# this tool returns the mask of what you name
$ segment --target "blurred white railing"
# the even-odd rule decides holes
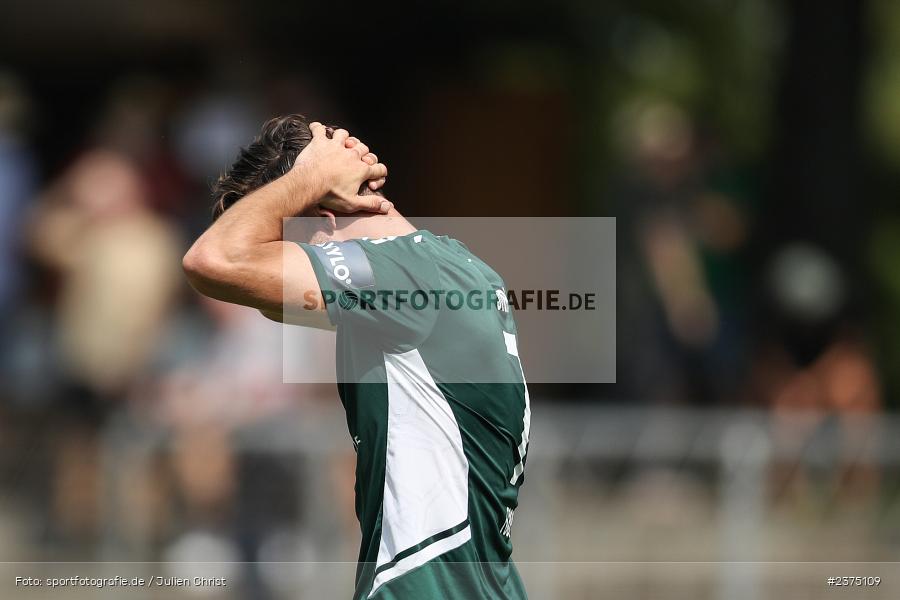
[[[513,532],[517,560],[571,565],[575,562],[648,561],[648,574],[656,564],[685,560],[709,563],[708,576],[714,582],[707,597],[731,600],[754,600],[766,597],[768,587],[758,561],[773,560],[773,539],[785,528],[806,536],[802,518],[790,515],[781,521],[774,517],[776,471],[788,471],[788,480],[800,478],[804,471],[835,473],[848,468],[871,468],[885,477],[887,491],[869,500],[880,514],[891,514],[899,499],[890,489],[900,462],[900,417],[873,415],[780,414],[749,411],[621,407],[591,404],[568,405],[548,399],[535,399],[525,484]],[[232,439],[235,452],[298,457],[298,484],[303,518],[296,525],[298,534],[314,541],[318,560],[347,560],[340,538],[345,530],[339,526],[330,491],[328,458],[351,448],[342,411],[318,409],[294,414],[238,431]],[[147,560],[152,554],[151,543],[122,545],[116,518],[126,508],[118,492],[123,474],[167,447],[169,436],[165,429],[141,425],[124,413],[111,421],[104,434],[105,514],[109,516],[101,557],[105,560]],[[649,506],[666,506],[666,486],[646,494],[622,492],[638,474],[656,471],[691,473],[690,480],[702,482],[699,502],[710,502],[695,524],[678,525],[680,514],[696,513],[682,495],[672,492],[674,520],[659,527],[655,516],[629,512],[629,499],[662,494],[663,498],[648,498]],[[892,546],[864,531],[854,547],[836,548],[834,560],[886,560]],[[554,578],[545,566],[530,584],[532,598],[553,597],[570,582]],[[645,540],[630,550],[611,539],[611,531],[621,526],[627,541],[635,513],[634,537]],[[828,519],[822,516],[809,527],[828,539]],[[696,548],[691,548],[691,527],[697,527]],[[579,569],[586,580],[600,569]],[[570,569],[558,569],[559,578],[572,576]],[[625,500],[612,501],[620,491]]]

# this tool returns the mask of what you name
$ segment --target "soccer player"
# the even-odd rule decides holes
[[[307,326],[336,329],[338,385],[357,459],[355,508],[363,531],[354,598],[379,600],[518,599],[527,596],[511,557],[510,533],[528,447],[530,412],[528,393],[517,350],[515,325],[501,277],[457,240],[415,228],[379,193],[388,171],[361,141],[339,130],[293,115],[270,120],[215,187],[215,222],[194,244],[182,261],[189,280],[199,292],[218,299],[254,307],[271,319]],[[309,216],[308,244],[284,240],[283,217]]]

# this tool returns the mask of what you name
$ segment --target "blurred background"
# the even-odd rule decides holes
[[[84,0],[68,2],[3,2],[0,48],[0,561],[101,561],[78,572],[103,571],[102,561],[144,561],[146,573],[176,573],[191,561],[217,562],[235,584],[212,593],[230,598],[319,598],[347,596],[359,539],[352,506],[353,451],[332,386],[281,384],[281,329],[250,311],[201,298],[184,283],[179,257],[209,222],[209,185],[270,115],[292,112],[343,125],[367,142],[392,171],[385,192],[408,216],[612,216],[618,219],[618,375],[616,384],[533,386],[532,447],[512,539],[534,598],[747,598],[818,597],[824,582],[798,568],[777,573],[742,561],[889,561],[900,553],[900,422],[897,415],[900,372],[900,4],[887,0],[665,0],[381,3],[330,11],[328,3]],[[875,569],[832,574],[886,576]],[[616,561],[641,568],[609,570]]]

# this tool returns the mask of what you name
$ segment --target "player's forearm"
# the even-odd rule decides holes
[[[237,288],[243,288],[252,283],[247,280],[255,271],[263,256],[267,262],[272,262],[267,247],[281,240],[283,235],[283,218],[300,214],[315,204],[324,194],[314,170],[296,168],[286,175],[247,195],[232,206],[205,232],[198,238],[183,259],[183,266],[190,282],[200,292],[213,297],[220,297],[227,291],[233,292]]]
[[[283,176],[252,192],[229,208],[201,237],[198,242],[210,241],[222,246],[223,251],[236,250],[262,243],[281,240],[283,218],[296,216],[314,206],[327,192],[315,170],[298,166]]]

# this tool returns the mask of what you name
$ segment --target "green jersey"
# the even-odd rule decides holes
[[[355,599],[519,599],[527,596],[511,558],[510,528],[517,505],[528,445],[530,414],[529,397],[517,349],[515,325],[501,277],[457,240],[420,230],[407,235],[300,246],[310,257],[332,322],[337,328],[337,367],[339,391],[356,453],[356,510],[362,531]]]

